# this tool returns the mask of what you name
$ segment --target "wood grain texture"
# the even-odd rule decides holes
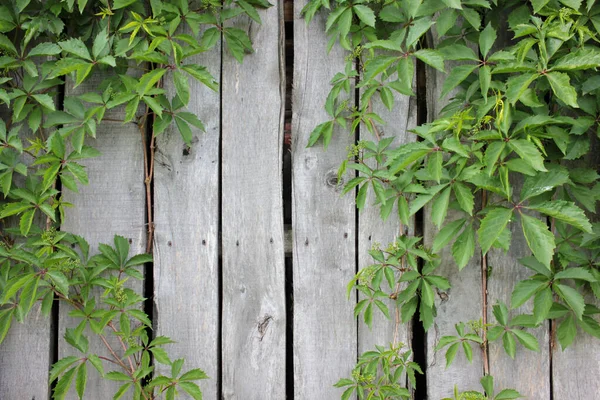
[[[401,230],[396,205],[392,211],[387,221],[383,221],[380,216],[380,207],[376,205],[374,193],[369,189],[366,202],[366,207],[359,213],[358,230],[358,256],[359,270],[374,263],[373,258],[367,253],[375,243],[379,243],[383,249],[396,240],[399,235],[403,234],[414,235],[414,217],[410,226],[406,226]],[[394,97],[395,101],[392,111],[388,110],[375,94],[372,100],[373,111],[382,117],[386,124],[382,126],[375,124],[379,135],[383,138],[394,137],[391,147],[395,147],[416,140],[416,135],[408,131],[416,126],[417,118],[417,110],[416,97],[405,96],[395,93]],[[412,336],[412,323],[400,324],[396,332],[395,315],[395,303],[392,299],[386,302],[390,311],[391,320],[387,319],[376,309],[372,329],[367,328],[363,318],[359,318],[358,333],[358,349],[359,355],[373,349],[375,345],[387,346],[395,340],[406,345],[404,351],[409,349]],[[360,140],[377,140],[367,130],[366,126],[361,125]],[[375,160],[371,159],[366,162],[373,168],[375,167]],[[382,287],[389,288],[384,280]]]
[[[23,324],[13,321],[9,332],[0,346],[0,399],[31,400],[42,400],[49,399],[49,390],[48,377],[51,361],[51,319],[42,315],[39,305],[35,305],[25,320]]]
[[[429,399],[439,399],[445,397],[451,397],[454,385],[458,385],[459,390],[479,390],[480,386],[479,380],[483,375],[483,360],[481,352],[478,348],[474,347],[472,365],[468,362],[461,348],[450,367],[446,369],[445,351],[447,347],[436,352],[435,348],[440,338],[447,335],[456,335],[455,323],[473,320],[481,320],[483,313],[482,280],[481,273],[481,251],[476,245],[475,254],[463,270],[459,271],[451,254],[452,241],[440,254],[442,263],[435,273],[448,278],[452,286],[448,293],[437,293],[436,298],[437,316],[433,325],[427,333],[427,394]],[[452,92],[446,99],[440,99],[443,83],[447,75],[427,66],[426,71],[427,121],[434,121],[452,96]],[[428,208],[424,213],[426,217],[424,221],[424,241],[427,246],[431,246],[435,235],[438,231],[429,218],[432,209]],[[446,223],[463,215],[449,209]],[[459,64],[455,62],[446,62],[446,72],[450,71],[452,67]],[[434,48],[439,39],[430,37]]]
[[[244,59],[243,65],[239,64],[228,51],[224,51],[222,81],[222,244],[223,266],[223,312],[222,317],[223,399],[285,399],[285,336],[286,318],[285,307],[282,178],[282,155],[285,75],[283,69],[283,8],[279,1],[275,6],[261,12],[262,26],[245,19],[235,26],[249,33],[255,52]]]
[[[600,352],[600,341],[578,328],[576,337],[571,345],[564,352],[555,337],[552,357],[553,399],[596,400],[600,397]],[[600,164],[600,140],[596,137],[595,132],[590,134],[590,151],[585,159],[569,164],[572,168],[574,165],[597,169]],[[600,306],[600,302],[591,292],[585,296],[586,302]],[[596,214],[590,216],[593,223],[600,221],[600,206],[597,202]],[[553,324],[559,324],[560,320],[554,320]]]
[[[336,44],[328,55],[325,49],[328,39],[324,31],[325,19],[323,15],[317,15],[308,27],[299,12],[307,1],[299,1],[294,6],[294,38],[295,42],[293,112],[292,126],[293,182],[294,322],[294,394],[296,399],[338,399],[343,391],[332,386],[341,378],[349,377],[357,356],[357,329],[353,311],[356,299],[354,294],[347,300],[346,285],[356,273],[355,246],[356,231],[354,198],[350,195],[341,196],[343,182],[337,182],[337,168],[347,153],[346,147],[354,143],[354,137],[341,129],[335,129],[331,143],[326,151],[320,143],[310,148],[306,147],[311,131],[320,123],[330,119],[322,107],[330,89],[329,82],[336,72],[344,70],[344,53]],[[350,180],[352,176],[347,174],[342,181]]]
[[[494,378],[496,388],[513,388],[519,391],[525,398],[544,400],[550,399],[550,378],[549,332],[547,322],[538,328],[526,330],[537,337],[540,347],[540,352],[533,352],[518,344],[515,359],[511,359],[504,351],[501,338],[489,344],[489,353],[490,373]],[[509,308],[512,291],[517,282],[529,278],[533,273],[518,262],[520,258],[531,255],[522,231],[519,221],[516,217],[509,225],[512,235],[512,242],[508,253],[493,248],[487,255],[488,267],[492,269],[488,277],[488,323],[496,323],[492,312],[492,307],[499,302],[504,302]],[[524,305],[510,312],[512,317],[524,313],[533,313],[533,302],[529,301]],[[515,192],[520,193],[517,188]]]
[[[187,110],[199,116],[205,125],[206,132],[195,131],[192,147],[187,148],[174,124],[163,134],[157,137],[155,156],[154,194],[154,219],[155,223],[154,244],[154,315],[155,335],[165,335],[177,342],[167,348],[172,359],[186,358],[185,368],[201,368],[210,376],[210,380],[200,382],[204,397],[208,399],[218,399],[218,384],[219,289],[218,285],[219,273],[219,181],[220,95],[194,80],[189,79],[191,98]],[[192,58],[188,62],[207,66],[212,74],[218,79],[221,66],[221,48],[219,44],[209,52]],[[176,92],[169,78],[165,86],[171,97]]]
[[[10,330],[0,346],[0,399],[24,399],[28,400],[34,398],[40,400],[49,398],[50,387],[48,381],[48,374],[52,361],[54,330],[51,316],[43,316],[41,312],[41,304],[35,304],[22,324],[13,319]],[[33,220],[37,226],[45,227],[46,215],[39,215]],[[27,127],[22,127],[21,137],[24,142],[33,135]],[[4,107],[0,107],[0,118],[6,121],[10,115],[9,111]],[[11,217],[4,221],[7,225],[18,226],[19,217]],[[33,164],[33,158],[23,153],[22,162],[28,165]],[[14,182],[22,185],[26,180],[18,174],[14,174]]]
[[[145,252],[145,208],[146,202],[144,184],[142,137],[135,123],[103,122],[97,127],[97,139],[87,139],[87,144],[99,150],[102,156],[81,162],[86,166],[90,182],[88,186],[79,186],[79,194],[64,190],[64,200],[75,206],[66,210],[66,219],[62,225],[62,230],[83,236],[90,243],[90,254],[97,253],[98,244],[103,243],[112,245],[114,235],[120,235],[130,240],[130,256]],[[85,398],[94,399],[102,399],[112,396],[118,389],[120,383],[100,378],[95,370],[90,369]],[[66,328],[75,326],[76,320],[68,317],[69,307],[61,303],[59,314],[59,359],[78,352],[65,342],[63,338]],[[89,334],[90,344],[90,352],[96,352],[101,355],[108,355],[106,349],[96,334]],[[139,293],[143,293],[143,282],[130,279],[128,285]],[[79,90],[94,90],[98,88],[92,83],[85,83]],[[67,95],[74,93],[69,82],[67,86]],[[112,364],[105,364],[105,371],[113,370]],[[73,389],[69,398],[75,398]]]

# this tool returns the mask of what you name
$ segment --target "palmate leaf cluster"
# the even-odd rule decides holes
[[[218,82],[201,61],[204,54],[223,42],[224,49],[240,62],[253,51],[247,32],[235,27],[235,19],[248,18],[260,23],[259,9],[271,6],[266,0],[137,1],[133,0],[0,0],[0,322],[0,345],[14,321],[21,322],[35,306],[47,316],[57,301],[65,302],[76,325],[66,330],[64,340],[74,348],[70,355],[58,361],[52,368],[49,378],[54,383],[53,398],[62,400],[70,391],[85,399],[89,371],[95,369],[102,377],[120,382],[120,388],[112,398],[171,399],[183,392],[197,400],[203,396],[195,381],[208,378],[200,369],[183,370],[184,359],[172,360],[164,348],[171,340],[162,336],[152,337],[151,322],[142,308],[145,299],[126,282],[131,279],[143,279],[143,265],[153,260],[148,254],[130,255],[128,239],[116,235],[113,246],[100,245],[96,256],[84,238],[59,230],[69,204],[61,197],[64,191],[76,191],[89,181],[84,160],[101,154],[85,143],[88,138],[96,138],[99,124],[113,123],[136,124],[141,135],[152,132],[151,140],[171,127],[179,132],[184,142],[190,145],[194,134],[205,128],[197,116],[188,111],[191,82],[196,81],[217,92]],[[170,375],[161,375],[154,367],[163,364],[161,371],[170,371]],[[166,83],[175,89],[171,93],[164,89]]]
[[[459,271],[469,266],[471,260],[492,251],[510,251],[515,230],[521,232],[531,255],[520,260],[531,276],[512,287],[511,309],[527,304],[534,311],[528,315],[514,309],[510,318],[507,304],[494,304],[495,323],[456,322],[458,336],[446,331],[437,348],[445,348],[448,365],[461,347],[470,361],[474,347],[485,351],[488,341],[501,340],[507,353],[514,358],[519,343],[528,350],[539,350],[537,340],[528,331],[551,319],[556,328],[556,338],[564,350],[573,342],[579,327],[587,334],[600,338],[598,299],[600,295],[600,226],[597,215],[600,187],[596,147],[600,138],[600,73],[600,4],[593,0],[378,0],[310,0],[302,11],[308,23],[318,13],[325,13],[330,48],[337,43],[348,51],[345,70],[334,75],[324,107],[330,118],[317,126],[310,135],[309,146],[322,142],[326,149],[335,131],[361,129],[361,141],[354,145],[338,170],[340,175],[351,173],[356,176],[345,184],[344,193],[355,193],[357,207],[379,206],[382,219],[395,218],[402,227],[410,225],[415,215],[423,210],[426,222],[437,229],[429,244],[402,236],[385,250],[371,249],[374,264],[358,272],[348,289],[359,289],[362,297],[355,310],[370,326],[375,309],[389,317],[389,300],[400,309],[401,322],[407,322],[417,310],[426,330],[433,324],[436,315],[435,298],[451,286],[445,277],[432,275],[443,251],[448,251]],[[428,86],[435,76],[444,76],[431,102],[444,105],[438,115],[429,115],[430,121],[413,128],[414,141],[398,145],[379,132],[386,122],[378,110],[393,110],[399,95],[416,96],[415,75],[417,62],[427,67]],[[389,399],[372,387],[363,397]],[[367,204],[368,192],[373,192],[374,204]],[[373,140],[368,140],[365,131],[372,133]],[[359,92],[357,104],[351,98]]]

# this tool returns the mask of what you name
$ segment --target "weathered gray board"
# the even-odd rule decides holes
[[[553,337],[552,369],[553,399],[597,400],[600,396],[600,341],[578,328],[577,335],[570,347],[563,351],[557,339]],[[597,169],[600,164],[600,142],[593,131],[589,136],[591,145],[589,156],[580,165],[584,167]],[[586,301],[600,307],[600,302],[594,300],[593,294],[589,293],[586,297]],[[596,214],[592,222],[600,222],[600,207],[597,202]],[[553,321],[556,330],[561,320]]]
[[[204,124],[207,132],[195,131],[191,149],[186,146],[174,124],[163,134],[158,136],[155,150],[154,189],[154,219],[155,223],[154,244],[154,313],[155,335],[165,335],[178,342],[167,347],[172,359],[186,358],[185,368],[202,368],[211,379],[200,383],[205,399],[216,399],[218,387],[219,290],[218,286],[219,272],[218,258],[219,244],[219,185],[220,95],[194,80],[189,79],[191,98],[187,110],[199,116]],[[208,67],[213,76],[219,79],[221,64],[221,46],[217,45],[210,52],[194,57],[189,62],[197,62]],[[176,93],[169,77],[164,84],[170,96]]]
[[[79,185],[80,194],[75,194],[66,189],[63,193],[64,200],[73,204],[73,208],[66,209],[66,219],[61,226],[63,230],[77,234],[85,238],[90,243],[90,254],[97,253],[98,244],[103,243],[113,245],[114,234],[130,239],[130,256],[145,252],[145,211],[146,201],[144,183],[143,151],[141,134],[136,124],[105,121],[97,127],[97,139],[87,139],[87,144],[99,150],[102,156],[81,162],[86,166],[90,182],[89,186]],[[91,399],[102,399],[112,396],[118,389],[120,383],[101,378],[93,368],[88,368],[89,377],[85,397]],[[68,316],[69,307],[61,303],[59,314],[59,358],[79,352],[65,342],[63,338],[66,328],[74,326],[75,321]],[[90,81],[73,90],[72,81],[67,81],[67,94],[97,90],[102,77],[94,76]],[[109,354],[97,335],[89,335],[91,352],[96,352],[101,355]],[[130,287],[142,294],[143,282],[130,279]],[[123,116],[121,111],[106,113],[106,118],[116,119]],[[112,370],[112,363],[103,365],[107,372]],[[71,398],[75,398],[73,389]]]
[[[285,335],[286,317],[285,308],[282,179],[282,158],[285,74],[283,70],[283,6],[277,1],[274,6],[261,12],[262,26],[245,19],[236,26],[248,32],[255,49],[254,54],[245,58],[243,65],[237,62],[227,50],[223,55],[222,96],[222,218],[223,293],[222,324],[223,398],[227,400],[285,399]]]
[[[386,248],[388,244],[393,242],[402,234],[414,235],[414,217],[410,226],[404,226],[401,232],[397,209],[395,205],[387,221],[381,219],[379,205],[375,205],[375,196],[369,188],[365,207],[359,215],[358,228],[358,259],[359,269],[365,268],[375,262],[368,252],[376,242],[380,244],[382,249]],[[416,135],[408,131],[416,126],[417,120],[417,109],[416,98],[394,93],[394,107],[391,112],[385,107],[376,95],[372,98],[372,111],[378,113],[386,123],[385,125],[374,124],[381,139],[394,137],[393,146],[415,141]],[[405,345],[402,351],[406,351],[410,348],[412,336],[412,323],[400,324],[396,327],[396,306],[394,300],[387,300],[391,320],[387,319],[376,309],[372,329],[367,328],[363,318],[359,318],[358,333],[358,355],[373,349],[378,345],[386,347],[395,341]],[[360,136],[362,140],[377,140],[375,136],[368,131],[365,125],[361,124]],[[371,159],[368,164],[374,168],[375,160]]]
[[[13,319],[9,332],[0,346],[0,399],[16,399],[20,398],[29,399],[33,398],[46,399],[49,393],[48,377],[51,361],[53,328],[50,316],[43,316],[41,312],[41,304],[35,304],[22,324]],[[35,223],[39,222],[39,226],[45,226],[45,217],[36,219]],[[25,156],[27,164],[31,163],[31,157]],[[3,117],[5,110],[0,110],[0,117]],[[15,224],[19,221],[15,216]],[[25,136],[30,137],[30,132]]]
[[[470,365],[461,348],[451,366],[446,369],[445,354],[447,347],[437,351],[435,349],[441,337],[448,335],[456,335],[455,324],[459,322],[467,322],[471,320],[481,320],[483,313],[481,263],[481,251],[476,245],[474,257],[460,272],[451,254],[452,241],[440,254],[442,263],[435,273],[448,278],[452,287],[448,292],[438,292],[436,298],[437,316],[433,325],[427,333],[427,394],[430,399],[439,399],[445,397],[451,397],[454,385],[458,385],[459,390],[476,390],[480,388],[479,380],[483,375],[483,359],[480,349],[473,346],[473,361]],[[440,98],[444,81],[447,75],[427,66],[426,73],[427,113],[428,121],[432,121],[437,118],[440,112],[447,103],[446,99]],[[425,210],[424,239],[426,245],[430,246],[438,230],[429,218],[430,210]],[[449,209],[446,221],[458,218],[458,213]],[[456,63],[447,62],[445,67],[447,74]]]
[[[335,129],[332,140],[326,152],[320,143],[307,149],[308,138],[315,126],[329,118],[323,108],[324,101],[330,89],[329,82],[336,72],[344,70],[344,52],[336,45],[327,55],[326,46],[328,39],[324,31],[325,21],[323,15],[317,15],[308,27],[299,13],[307,1],[299,1],[294,3],[294,81],[292,126],[293,138],[292,150],[293,162],[293,231],[294,367],[294,394],[296,399],[335,399],[341,396],[342,390],[332,387],[340,378],[349,377],[357,356],[357,329],[353,311],[356,300],[354,292],[350,299],[346,298],[346,285],[356,273],[355,246],[356,231],[354,198],[350,195],[341,196],[343,182],[337,182],[337,168],[346,155],[348,146],[354,143],[354,137],[343,130]],[[347,173],[343,178],[344,183],[354,176]]]
[[[527,332],[535,335],[539,342],[540,352],[531,351],[518,344],[515,359],[511,359],[505,352],[501,338],[489,344],[489,354],[490,374],[494,377],[494,381],[497,388],[513,388],[529,399],[550,400],[550,367],[549,344],[549,331],[548,324],[544,323],[541,327],[534,329],[528,329]],[[492,310],[495,304],[502,302],[510,308],[510,302],[512,291],[518,281],[526,279],[532,275],[531,271],[519,263],[519,259],[531,254],[521,228],[520,219],[515,216],[509,226],[512,236],[511,246],[507,254],[502,250],[494,249],[490,250],[487,255],[488,276],[487,281],[487,313],[488,323],[496,323]],[[511,317],[524,313],[532,313],[534,302],[530,301],[517,309],[510,311]],[[520,193],[519,187],[523,182],[515,181],[515,196]]]

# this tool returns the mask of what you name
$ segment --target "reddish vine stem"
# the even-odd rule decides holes
[[[150,150],[150,155],[148,150],[146,134],[146,129],[147,117],[145,116],[138,125],[141,134],[144,160],[144,173],[145,177],[144,180],[146,196],[147,222],[148,226],[147,230],[146,253],[150,253],[152,251],[152,247],[154,231],[153,214],[151,205],[152,203],[152,197],[151,188],[154,159],[154,135],[152,136]],[[145,115],[147,115],[149,111],[149,107],[147,105]]]

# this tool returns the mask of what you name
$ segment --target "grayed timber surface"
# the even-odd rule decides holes
[[[220,94],[190,78],[190,103],[186,110],[197,115],[205,125],[205,134],[195,128],[192,148],[184,143],[175,125],[171,125],[168,131],[158,137],[155,151],[154,206],[155,231],[154,236],[154,312],[155,334],[168,336],[177,343],[167,346],[172,359],[186,358],[184,369],[201,368],[213,379],[199,383],[206,399],[217,398],[218,383],[219,325],[219,225],[220,105]],[[193,57],[190,61],[206,66],[215,78],[219,80],[221,65],[221,46],[217,45],[208,53]],[[175,94],[170,78],[165,85],[171,97]],[[168,373],[168,367],[162,367],[161,371]]]
[[[65,200],[72,203],[74,207],[66,210],[66,219],[61,226],[63,230],[77,234],[85,238],[90,245],[90,256],[98,252],[98,245],[102,243],[113,245],[114,235],[121,235],[130,241],[130,256],[145,252],[146,231],[145,220],[146,199],[144,185],[143,151],[141,134],[136,124],[106,121],[97,127],[97,139],[88,139],[88,144],[101,152],[101,156],[83,161],[89,176],[90,185],[80,185],[78,194],[65,190],[63,195]],[[89,375],[85,398],[102,399],[113,395],[121,385],[117,382],[101,378],[93,368],[89,368]],[[75,322],[68,314],[71,308],[61,303],[59,310],[59,342],[58,354],[60,358],[70,355],[75,355],[78,351],[65,342],[63,338],[66,328],[75,328]],[[90,352],[102,355],[109,355],[104,345],[96,335],[89,333],[90,345]],[[130,279],[127,284],[139,293],[143,293],[143,282]],[[97,90],[97,85],[92,81],[83,85],[77,90]],[[118,340],[113,340],[114,349],[120,350]],[[75,398],[75,394],[72,390],[69,398]],[[118,116],[119,110],[110,114]],[[73,87],[67,86],[67,94]],[[106,364],[107,371],[112,370]]]
[[[284,94],[282,5],[277,1],[274,6],[261,13],[262,25],[247,20],[236,25],[249,33],[256,52],[240,64],[226,51],[223,55],[222,91],[223,95],[222,156],[222,235],[223,273],[222,355],[223,359],[223,399],[257,400],[266,398],[276,400],[285,398],[285,338],[286,316],[285,311],[282,182],[282,158]]]
[[[344,69],[344,52],[335,46],[328,55],[325,49],[328,39],[322,28],[316,30],[314,26],[325,26],[324,18],[318,15],[308,28],[299,13],[306,1],[299,1],[294,4],[294,36],[295,42],[293,112],[293,185],[294,277],[294,399],[340,398],[342,391],[331,386],[341,378],[349,376],[357,356],[357,328],[353,310],[356,300],[356,293],[346,298],[346,285],[355,274],[356,240],[355,208],[352,195],[341,196],[342,184],[353,177],[349,172],[343,178],[343,182],[337,182],[337,168],[346,155],[348,146],[354,143],[354,138],[342,130],[335,129],[329,148],[324,152],[322,145],[306,148],[311,131],[316,125],[330,119],[322,107],[330,89],[329,82],[335,73]],[[351,94],[350,103],[355,100]]]

